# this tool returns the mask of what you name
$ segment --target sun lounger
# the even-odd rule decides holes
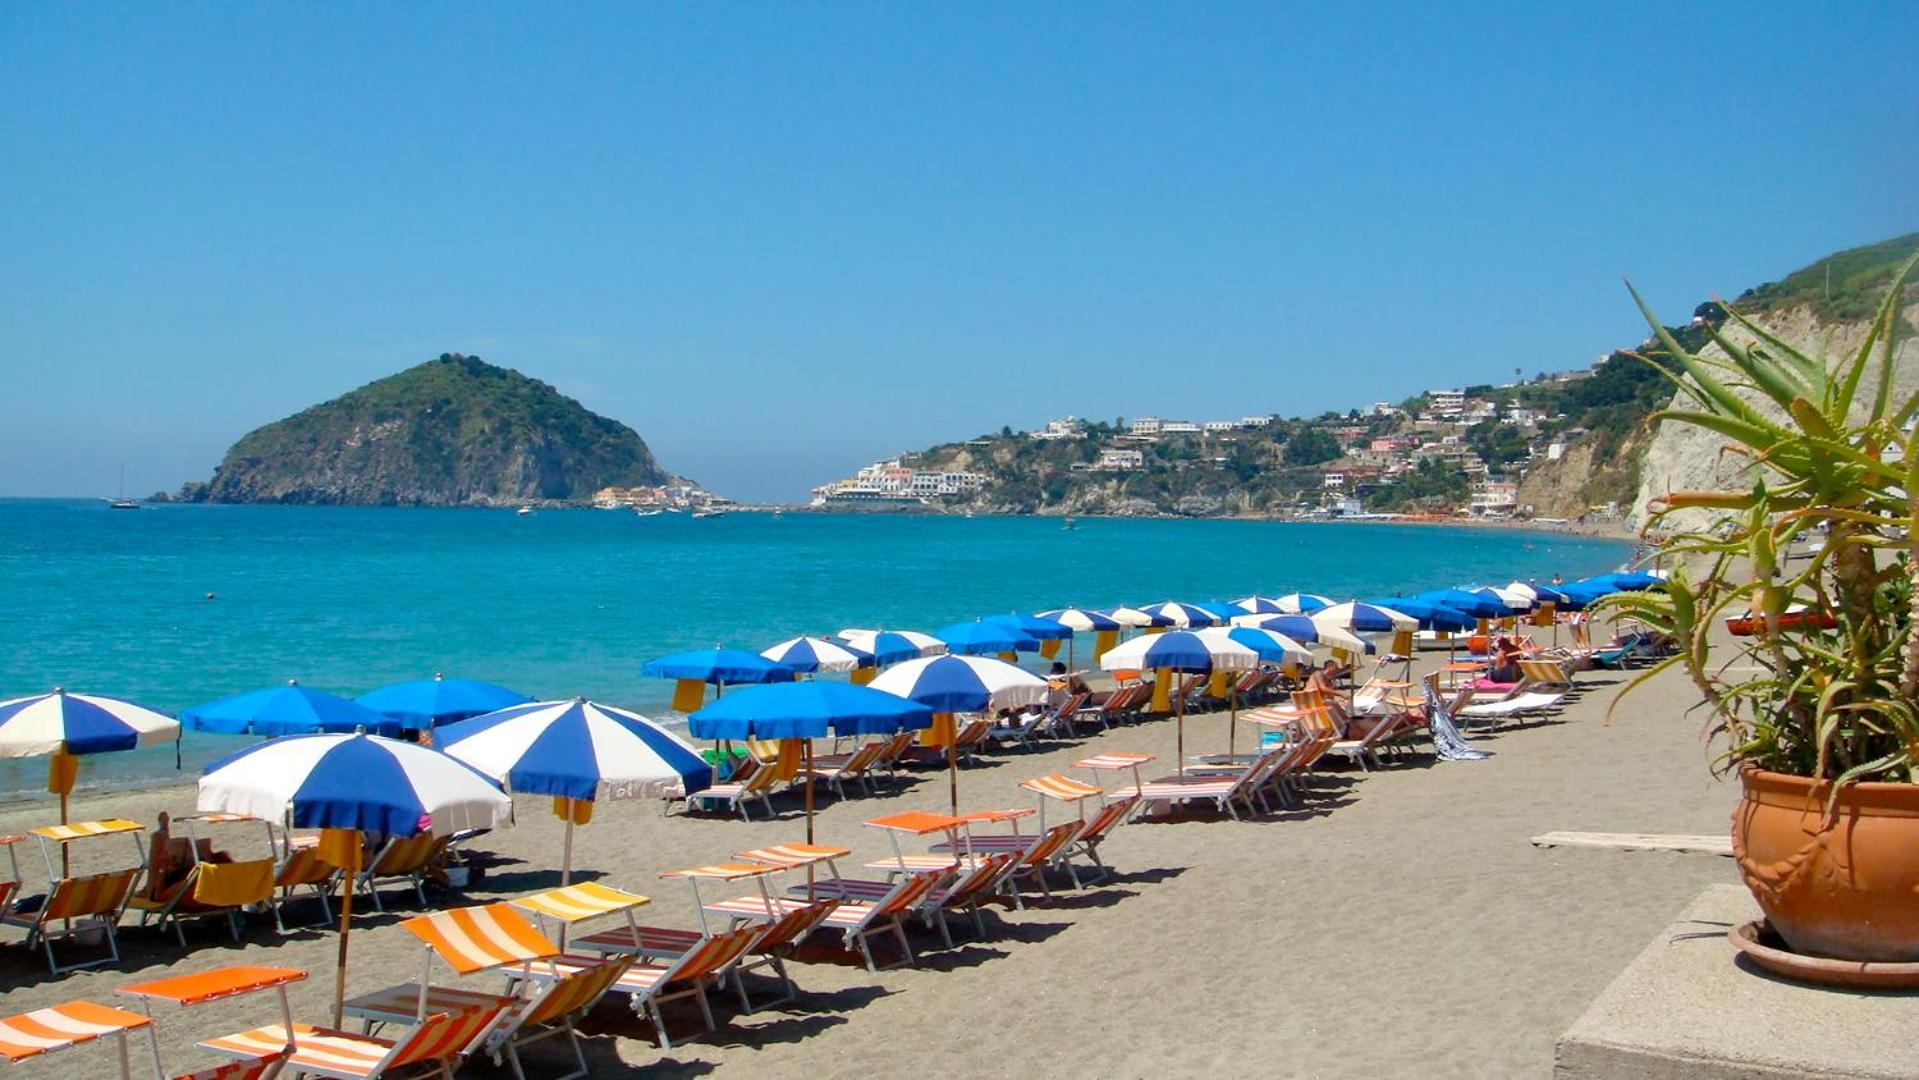
[[[1117,688],[1105,701],[1097,706],[1096,714],[1103,729],[1137,718],[1151,698],[1152,687],[1150,683],[1136,683]]]
[[[741,780],[713,785],[690,794],[676,791],[668,794],[664,798],[681,800],[690,808],[694,802],[707,803],[725,802],[728,809],[739,813],[743,820],[751,820],[748,805],[755,801],[764,807],[770,819],[775,813],[770,800],[771,793],[778,780],[778,770],[768,765],[757,765]]]
[[[154,1039],[153,1021],[148,1017],[123,1010],[82,1000],[69,1002],[6,1017],[0,1020],[0,1059],[16,1062],[57,1052],[101,1039],[111,1039],[117,1046],[120,1076],[125,1080],[130,1076],[126,1036],[130,1031],[145,1030],[150,1040]],[[157,1072],[159,1059],[157,1042],[153,1042],[152,1051]]]
[[[1164,777],[1140,785],[1137,793],[1140,806],[1151,804],[1170,805],[1187,802],[1211,802],[1216,808],[1224,811],[1236,820],[1240,817],[1238,807],[1243,805],[1249,813],[1257,811],[1253,800],[1257,797],[1258,783],[1281,751],[1275,750],[1265,754],[1251,766],[1236,773],[1194,774]]]
[[[298,890],[309,890],[318,903],[322,914],[322,919],[309,925],[324,925],[332,922],[330,895],[340,874],[339,869],[324,861],[317,846],[294,847],[277,866],[273,884],[278,893],[271,901],[277,928],[283,933],[288,929],[284,916],[287,905],[295,900]]]
[[[383,884],[399,882],[412,887],[421,906],[427,905],[424,889],[424,881],[430,869],[438,864],[450,838],[429,833],[420,833],[413,836],[389,838],[367,868],[355,876],[354,887],[369,896],[377,911],[385,911],[378,888]]]
[[[181,975],[172,975],[119,987],[115,993],[138,1000],[147,1016],[152,1018],[154,1002],[162,1002],[181,1007],[217,1004],[229,1007],[236,997],[272,990],[276,994],[283,1024],[291,1024],[287,987],[308,978],[304,969],[238,964]],[[189,1073],[174,1080],[265,1080],[278,1074],[291,1047],[282,1046],[278,1051],[268,1052]],[[156,1049],[155,1074],[163,1075]]]
[[[696,999],[708,1031],[716,1029],[705,987],[721,981],[766,931],[760,925],[746,925],[700,937],[695,945],[662,962],[634,957],[624,972],[607,988],[606,993],[626,993],[634,1012],[652,1018],[661,1049],[671,1049],[672,1043],[659,1005],[688,996]],[[564,953],[551,961],[551,966],[561,973],[602,963],[598,957]],[[535,965],[531,970],[533,978],[544,978],[543,965]]]
[[[38,909],[27,912],[16,911],[3,919],[6,923],[26,928],[25,944],[30,949],[38,944],[45,952],[51,973],[55,974],[119,961],[116,930],[119,919],[130,897],[139,867],[56,880]],[[54,940],[70,940],[89,924],[102,929],[109,956],[76,964],[60,965],[56,959],[53,946]]]
[[[1060,737],[1070,737],[1076,734],[1076,724],[1083,721],[1104,726],[1098,710],[1090,705],[1092,695],[1087,692],[1071,693],[1048,713],[1042,724],[1042,731]]]
[[[274,894],[275,861],[270,858],[226,863],[196,861],[185,880],[179,883],[163,902],[137,896],[129,899],[129,907],[140,912],[142,927],[157,919],[163,932],[170,924],[180,946],[184,948],[186,944],[182,923],[189,919],[225,918],[232,941],[240,940],[240,913],[254,904],[270,904]]]
[[[845,783],[850,780],[859,782],[868,794],[872,793],[867,774],[886,748],[883,742],[875,741],[864,744],[845,761],[821,766],[817,761],[811,775],[816,782],[826,782],[840,798],[846,798]]]
[[[201,1042],[203,1048],[247,1060],[279,1052],[291,1044],[285,1065],[294,1073],[347,1080],[372,1080],[409,1067],[428,1068],[437,1065],[443,1076],[451,1077],[453,1064],[464,1058],[495,1025],[505,1005],[494,1004],[460,1012],[431,1014],[393,1039],[304,1024],[271,1025]]]
[[[275,1053],[244,1058],[227,1063],[214,1065],[188,1073],[175,1075],[171,1080],[272,1080],[280,1074],[290,1052],[284,1048]]]

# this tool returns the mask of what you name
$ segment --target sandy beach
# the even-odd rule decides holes
[[[1550,830],[1722,833],[1736,788],[1711,778],[1684,679],[1669,676],[1629,698],[1608,727],[1603,717],[1620,674],[1593,670],[1579,676],[1584,692],[1560,717],[1473,738],[1496,756],[1479,763],[1435,763],[1423,754],[1368,775],[1346,767],[1321,773],[1305,807],[1240,823],[1203,813],[1122,827],[1104,847],[1116,879],[1018,912],[993,909],[988,939],[941,950],[936,934],[915,933],[921,964],[870,974],[849,955],[813,948],[792,968],[803,994],[791,1003],[742,1016],[729,996],[716,997],[720,1029],[705,1034],[690,1002],[668,1007],[676,1048],[663,1053],[621,1000],[604,1001],[586,1026],[594,1075],[719,1073],[866,1077],[962,1073],[993,1076],[1546,1076],[1556,1037],[1661,926],[1705,885],[1737,880],[1731,860],[1709,856],[1534,848],[1528,838]],[[9,948],[0,969],[7,1013],[78,998],[112,1002],[118,985],[243,961],[307,968],[314,977],[294,989],[296,1019],[326,1021],[336,938],[331,929],[276,934],[270,919],[255,915],[238,947],[213,923],[190,926],[187,951],[152,930],[122,930],[123,963],[50,979],[39,956]],[[644,921],[692,928],[695,914],[682,883],[656,879],[660,871],[719,860],[735,850],[802,836],[797,795],[774,822],[660,815],[654,802],[605,805],[577,836],[577,860],[607,882],[654,896]],[[1030,805],[1017,783],[1098,751],[1147,751],[1171,772],[1175,724],[1165,719],[1034,752],[999,752],[960,776],[964,807]],[[544,799],[520,798],[517,825],[474,844],[512,861],[448,904],[499,899],[556,884],[561,831]],[[363,993],[418,977],[419,947],[395,924],[416,906],[394,890],[395,913],[356,918],[348,993]],[[822,803],[819,840],[853,847],[857,863],[886,854],[885,840],[860,822],[905,807],[944,808],[944,774],[926,771],[901,794]],[[270,995],[210,1008],[159,1011],[162,1048],[172,1071],[212,1063],[194,1041],[274,1019]],[[151,823],[159,810],[191,811],[191,787],[103,795],[75,804],[75,819],[113,815]],[[87,1046],[20,1067],[20,1076],[95,1076],[110,1069],[111,1050]],[[1188,751],[1224,749],[1226,717],[1188,717]],[[0,812],[0,830],[14,832],[52,817],[42,802]],[[541,1043],[527,1059],[535,1076],[563,1071],[562,1046]],[[252,856],[258,834],[231,834],[235,853]],[[20,850],[29,884],[42,873],[36,851]],[[96,840],[90,850],[124,861],[124,847]],[[463,1075],[508,1075],[478,1060]]]

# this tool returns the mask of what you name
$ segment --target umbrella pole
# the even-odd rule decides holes
[[[571,806],[569,805],[565,828],[563,845],[562,888],[570,885],[574,830],[574,823]]]
[[[1174,703],[1176,714],[1176,759],[1178,763],[1178,775],[1183,776],[1184,772],[1185,760],[1183,748],[1183,712],[1184,694],[1176,679],[1173,689],[1175,697]]]
[[[333,1015],[333,1025],[337,1030],[342,1026],[352,903],[355,890],[355,876],[359,866],[359,849],[360,835],[358,830],[352,830],[353,857],[349,860],[353,865],[344,872],[345,888],[341,898],[341,908],[336,970],[336,988]]]
[[[949,739],[946,749],[949,775],[949,791],[951,811],[954,816],[958,816],[957,783],[957,755],[953,740]]]
[[[1237,712],[1237,679],[1229,693],[1229,739],[1228,764],[1232,763],[1235,756]]]
[[[807,845],[813,845],[815,838],[815,795],[814,786],[815,776],[813,762],[813,739],[809,736],[804,742],[804,768],[806,772],[806,785],[804,795],[806,822],[805,834]],[[816,864],[809,861],[807,870],[808,903],[813,902]]]

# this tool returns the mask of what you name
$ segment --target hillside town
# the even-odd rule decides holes
[[[1432,389],[1398,404],[1377,401],[1368,408],[1304,419],[1262,415],[1200,421],[1145,415],[1106,423],[1067,415],[1032,430],[1000,433],[881,460],[812,491],[815,507],[1034,512],[1314,517],[1437,516],[1498,520],[1615,514],[1618,498],[1589,504],[1538,506],[1525,497],[1526,477],[1561,463],[1577,447],[1591,460],[1595,434],[1580,422],[1595,410],[1594,395],[1575,387],[1601,373],[1632,384],[1627,400],[1646,399],[1638,361],[1609,353],[1588,368],[1495,385]],[[1631,428],[1610,415],[1611,430],[1600,435],[1609,453],[1632,441]],[[1600,395],[1610,407],[1620,395],[1611,389]]]

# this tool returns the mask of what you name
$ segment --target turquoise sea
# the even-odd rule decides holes
[[[711,519],[592,510],[546,510],[525,518],[507,510],[174,506],[114,512],[98,501],[0,500],[0,698],[64,688],[123,696],[170,711],[292,679],[345,695],[439,671],[502,683],[539,698],[579,695],[661,713],[671,687],[638,674],[644,660],[672,651],[721,643],[756,650],[799,633],[831,634],[845,627],[935,628],[988,613],[1307,591],[1347,597],[1611,570],[1631,553],[1628,544],[1554,534],[1424,526],[1082,519],[1069,531],[1058,519],[737,513]],[[90,757],[80,771],[83,787],[176,778],[172,748]],[[180,756],[186,772],[245,741],[188,732]],[[0,792],[41,788],[44,764],[0,761]]]

